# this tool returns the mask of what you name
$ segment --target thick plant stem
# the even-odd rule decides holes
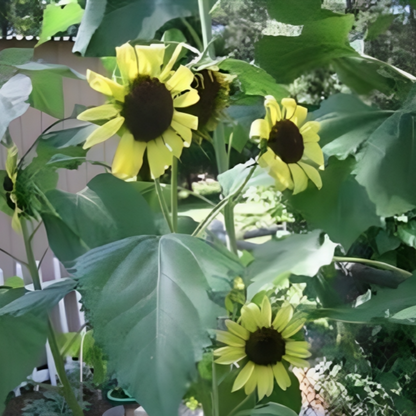
[[[412,273],[411,273],[407,271],[396,267],[389,264],[378,261],[360,258],[348,257],[344,257],[334,256],[332,261],[339,262],[343,262],[358,263],[367,264],[374,267],[395,272],[402,275],[403,277],[407,278],[412,276]]]
[[[74,416],[83,416],[84,414],[82,409],[77,401],[66,374],[63,361],[61,356],[59,350],[52,326],[49,320],[48,325],[48,340],[54,360],[58,375],[63,387],[64,396],[68,405],[72,411]],[[30,236],[28,230],[26,219],[21,219],[22,230],[28,263],[28,267],[30,272],[35,290],[42,290],[38,268],[34,256],[30,241]]]
[[[211,17],[209,13],[209,0],[198,0],[199,12],[201,23],[204,50],[207,46],[208,48],[208,53],[211,58],[214,58],[215,54],[213,45],[208,46],[212,40],[212,22]]]
[[[162,213],[166,221],[169,228],[172,233],[174,232],[168,207],[164,198],[159,179],[157,178],[155,179],[154,179],[156,194],[157,194]]]
[[[178,180],[178,160],[174,155],[172,160],[171,181],[171,212],[172,230],[175,234],[177,232],[178,216],[178,184],[177,186]]]
[[[235,254],[238,254],[237,242],[236,237],[234,219],[234,205],[236,204],[232,201],[226,205],[224,209],[224,220],[228,238],[227,242],[229,250]]]
[[[219,406],[218,381],[217,381],[215,364],[213,361],[212,366],[212,416],[219,416]]]
[[[204,48],[200,38],[195,30],[192,26],[185,18],[181,18],[182,23],[183,23],[188,30],[198,49],[202,52]]]

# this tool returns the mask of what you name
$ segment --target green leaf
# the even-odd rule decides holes
[[[90,321],[94,329],[94,338],[103,349],[108,359],[109,372],[115,371],[118,380],[143,406],[150,415],[168,416],[177,408],[189,384],[196,376],[196,362],[201,360],[204,347],[210,344],[206,329],[216,328],[216,318],[226,311],[213,303],[211,298],[230,289],[233,279],[242,273],[243,269],[235,256],[224,254],[200,239],[178,234],[171,234],[163,237],[143,236],[129,238],[92,250],[78,260],[73,270],[79,281],[79,289]]]
[[[22,288],[5,290],[0,288],[0,352],[0,369],[2,376],[0,380],[0,414],[4,409],[4,401],[9,392],[27,378],[38,363],[44,353],[48,328],[48,318],[47,313],[68,293],[74,289],[76,283],[69,279],[52,285],[41,291],[27,292]]]
[[[101,384],[105,381],[107,370],[107,364],[104,359],[102,350],[95,342],[93,335],[93,330],[87,332],[84,341],[84,348],[83,350],[85,363],[92,367],[94,370],[94,376],[93,380],[95,384]]]
[[[30,106],[27,102],[32,91],[32,84],[30,78],[21,74],[17,74],[7,81],[0,89],[0,112],[1,116],[0,121],[0,140],[3,136],[11,121],[19,117],[25,113]]]
[[[115,56],[115,47],[134,39],[153,39],[156,31],[168,21],[175,18],[189,16],[197,13],[197,2],[192,0],[89,0],[87,4],[74,47],[73,52],[88,56]]]
[[[46,42],[54,35],[59,32],[64,32],[72,25],[80,23],[83,15],[84,11],[78,3],[68,3],[63,9],[60,5],[52,4],[47,5],[44,11],[41,31],[37,45],[38,46]]]
[[[281,404],[271,402],[266,405],[260,406],[256,406],[253,410],[242,411],[235,414],[235,416],[293,416],[299,415],[291,409]]]
[[[316,21],[314,20],[304,25],[301,35],[292,37],[278,36],[265,36],[255,44],[255,52],[256,62],[271,75],[275,78],[278,83],[289,83],[306,71],[318,67],[329,64],[335,59],[347,56],[355,56],[358,54],[348,45],[348,34],[354,22],[354,16],[350,14],[348,15],[341,15]],[[291,3],[286,2],[287,7],[291,7]]]
[[[366,40],[369,41],[376,39],[379,35],[383,33],[390,27],[394,20],[396,16],[392,14],[388,14],[386,15],[379,15],[374,23],[371,24],[368,29],[366,36]]]
[[[49,243],[56,256],[63,262],[69,262],[90,249],[131,236],[150,234],[155,234],[155,227],[152,212],[140,192],[139,186],[133,182],[125,182],[109,174],[100,174],[91,180],[85,189],[76,194],[55,190],[50,191],[46,195],[49,201],[53,206],[57,216],[52,216],[48,211],[42,215],[47,231]]]
[[[317,230],[307,234],[293,234],[279,240],[273,240],[257,246],[253,250],[254,261],[248,267],[248,277],[252,283],[248,288],[248,299],[250,299],[260,290],[274,282],[278,282],[284,278],[288,278],[290,273],[297,275],[314,276],[322,266],[330,264],[332,262],[334,251],[336,245],[330,241],[328,237],[321,238],[321,231]]]
[[[331,158],[324,172],[320,172],[323,184],[322,189],[318,190],[313,184],[309,184],[307,190],[296,195],[287,193],[289,203],[293,208],[302,214],[310,227],[324,230],[328,234],[332,241],[342,244],[346,251],[358,237],[371,226],[381,226],[381,219],[377,216],[375,204],[370,200],[364,187],[359,184],[351,174],[355,166],[354,158],[350,157],[344,161],[340,161],[335,158]]]
[[[406,244],[411,247],[416,248],[416,221],[410,221],[409,223],[405,224],[400,224],[397,228],[397,236]]]
[[[371,299],[356,307],[323,308],[315,311],[311,311],[310,316],[313,319],[324,317],[345,322],[358,323],[382,323],[387,321],[405,324],[416,325],[416,320],[411,320],[413,316],[411,314],[415,309],[406,310],[412,308],[416,305],[416,275],[414,272],[411,277],[407,279],[396,288],[378,287],[373,288]]]
[[[0,86],[2,85],[17,73],[17,68],[16,70],[15,65],[25,64],[33,58],[33,49],[19,48],[6,48],[0,52]]]
[[[359,183],[366,188],[369,198],[375,203],[378,215],[387,217],[403,213],[416,207],[416,162],[416,144],[414,115],[404,109],[395,113],[381,124],[370,137],[359,156],[356,171],[356,178]],[[416,92],[415,87],[412,94]]]
[[[272,95],[279,101],[283,98],[290,96],[288,90],[284,87],[276,83],[272,76],[262,69],[255,66],[244,61],[228,58],[218,64],[219,68],[232,74],[233,75],[237,75],[242,92],[247,95],[256,95],[261,96]]]
[[[12,288],[23,288],[25,285],[24,281],[21,277],[15,276],[11,277],[10,277],[5,280],[4,285],[5,286]]]
[[[345,159],[350,155],[354,155],[357,150],[386,119],[394,113],[391,111],[384,111],[365,105],[359,98],[354,95],[348,94],[336,94],[323,101],[319,110],[312,113],[313,117],[322,124],[319,132],[320,140],[319,144],[327,156],[335,156],[339,159]]]

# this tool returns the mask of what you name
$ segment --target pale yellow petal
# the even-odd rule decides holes
[[[236,349],[240,349],[242,347],[237,347],[225,346],[227,347],[223,347],[215,349],[213,353],[214,356],[221,356],[225,354],[227,354],[232,351]]]
[[[285,119],[289,119],[290,120],[297,125],[300,126],[303,124],[306,118],[307,114],[307,109],[297,104],[295,100],[291,98],[286,98],[281,100],[281,102],[286,111],[285,115]]]
[[[173,154],[168,149],[163,142],[161,138],[147,142],[147,155],[149,163],[150,170],[154,179],[160,177],[171,164]]]
[[[140,75],[148,75],[152,77],[157,77],[160,75],[161,69],[163,62],[165,50],[165,46],[162,44],[153,44],[149,46],[141,45],[136,45],[135,49],[136,51],[138,62],[138,70]]]
[[[302,329],[305,323],[305,319],[301,318],[293,321],[288,324],[281,334],[283,338],[289,338],[298,332]]]
[[[257,384],[257,374],[255,370],[255,368],[250,377],[247,381],[244,387],[245,393],[246,395],[250,395],[251,394],[255,391]]]
[[[257,382],[258,400],[262,400],[265,395],[271,390],[273,390],[273,372],[271,367],[269,366],[258,365],[255,367]]]
[[[271,326],[271,322],[272,314],[271,305],[268,297],[264,296],[261,306],[261,316],[262,326],[267,328]]]
[[[83,121],[90,121],[110,119],[116,117],[120,111],[120,107],[113,104],[107,104],[88,109],[83,112],[77,116],[77,119]]]
[[[294,310],[290,304],[285,304],[282,308],[281,307],[277,313],[272,325],[278,332],[282,332],[292,318]]]
[[[315,184],[318,189],[322,189],[322,180],[320,175],[318,171],[313,167],[307,164],[302,162],[298,162],[298,163],[312,182]]]
[[[322,151],[318,143],[309,142],[304,144],[304,155],[312,161],[319,165],[319,166],[323,166],[324,164],[324,156]]]
[[[239,373],[237,377],[234,382],[232,389],[232,392],[236,391],[242,388],[250,379],[252,377],[255,366],[254,362],[249,361],[245,366]],[[252,392],[255,389],[253,388]]]
[[[258,137],[262,139],[267,139],[269,138],[270,130],[267,121],[263,119],[258,119],[254,121],[253,121],[251,125],[250,132],[250,137]]]
[[[137,175],[142,165],[144,152],[146,148],[146,143],[134,140],[133,135],[127,130],[123,135],[117,148],[112,165],[112,173],[116,176],[123,180],[131,178]]]
[[[183,108],[188,107],[198,102],[200,98],[200,97],[197,90],[195,89],[191,89],[191,90],[181,95],[174,98],[174,107],[177,108]]]
[[[116,51],[117,63],[124,84],[127,85],[131,84],[134,81],[138,74],[138,67],[136,54],[133,46],[128,43],[126,43],[120,47],[116,47]]]
[[[231,320],[227,320],[226,319],[225,324],[230,332],[244,340],[248,340],[250,337],[250,332],[242,326]]]
[[[119,116],[119,117],[113,119],[109,121],[103,125],[99,127],[90,134],[86,140],[83,146],[84,149],[87,149],[108,139],[117,133],[119,129],[120,129],[124,122],[124,117]]]
[[[303,142],[306,143],[315,142],[315,143],[319,142],[320,138],[319,135],[311,130],[309,130],[305,133],[300,133],[302,134]]]
[[[243,348],[235,348],[231,351],[221,355],[219,358],[215,360],[215,364],[216,363],[224,365],[229,365],[237,362],[246,357],[245,349]]]
[[[276,100],[273,96],[269,95],[265,97],[265,103],[264,103],[266,110],[266,121],[268,122],[269,126],[269,131],[270,131],[272,127],[276,124],[276,122],[281,120],[282,116],[281,112],[280,107]]]
[[[286,369],[282,363],[281,362],[277,362],[273,367],[273,372],[277,383],[281,389],[285,391],[287,388],[291,386],[291,381]]]
[[[95,90],[107,96],[114,97],[117,101],[124,102],[124,98],[126,94],[126,90],[124,86],[117,83],[105,77],[90,70],[87,70],[87,80],[90,86]]]
[[[288,351],[287,348],[285,352],[287,356],[288,355],[289,355],[293,357],[302,358],[308,358],[312,355],[310,351],[306,350],[298,351],[294,352],[292,351]]]
[[[190,114],[183,113],[179,111],[174,111],[173,118],[172,122],[173,121],[177,122],[190,129],[197,130],[198,128],[198,117],[195,116]]]
[[[308,179],[305,173],[301,168],[301,167],[294,163],[290,163],[292,164],[288,164],[291,174],[294,185],[293,195],[297,194],[303,191],[307,188],[308,180]]]
[[[163,81],[165,79],[168,77],[180,54],[182,50],[182,44],[178,44],[173,53],[169,61],[165,66],[163,69],[162,73],[160,74],[159,79]]]
[[[13,213],[11,225],[12,225],[12,229],[17,233],[20,234],[22,233],[22,229],[20,220],[19,215],[20,210],[16,207]]]
[[[191,129],[172,119],[171,126],[181,137],[184,141],[185,143],[185,147],[189,147],[192,141],[192,133]]]
[[[216,332],[217,337],[217,341],[224,343],[230,346],[239,347],[245,347],[245,341],[241,338],[226,331],[222,331],[218,330]]]
[[[256,331],[262,324],[261,314],[260,310],[257,305],[253,303],[248,304],[243,306],[241,310],[241,315],[242,323],[245,328],[251,332]]]
[[[193,73],[190,69],[186,67],[181,65],[175,72],[169,80],[165,84],[168,90],[173,94],[179,92],[185,91],[186,90],[190,90],[194,77]]]
[[[316,134],[319,132],[320,128],[320,123],[316,121],[310,121],[306,123],[300,128],[300,132],[302,135],[303,136],[310,133]]]
[[[166,145],[176,158],[180,158],[184,144],[183,140],[179,137],[177,133],[171,128],[168,129],[168,130],[163,133],[162,138]]]
[[[287,341],[285,345],[286,350],[293,351],[299,351],[306,350],[310,348],[310,344],[308,342],[304,341]]]
[[[291,174],[289,168],[287,164],[281,160],[279,156],[275,155],[273,151],[269,148],[262,156],[259,161],[260,167],[264,161],[268,166],[268,172],[276,181],[276,187],[281,191],[287,188],[293,188],[293,184]]]
[[[309,362],[300,358],[294,357],[287,354],[282,357],[283,359],[296,367],[301,368],[309,368],[310,365]]]

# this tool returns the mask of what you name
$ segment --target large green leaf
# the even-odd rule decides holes
[[[371,299],[356,307],[322,308],[310,312],[311,318],[315,319],[321,317],[325,317],[336,320],[354,323],[382,323],[387,321],[404,324],[415,325],[416,321],[415,307],[416,305],[416,272],[413,275],[402,283],[396,289],[385,287],[374,287],[372,291]]]
[[[311,228],[316,228],[324,230],[334,242],[340,243],[347,250],[360,234],[372,226],[381,226],[381,219],[377,216],[375,204],[370,200],[364,187],[359,184],[351,174],[355,166],[355,160],[351,157],[344,161],[340,161],[335,158],[331,158],[325,171],[320,173],[323,183],[322,189],[318,190],[313,184],[309,184],[307,190],[296,195],[288,193],[289,204],[305,218]]]
[[[290,96],[288,90],[284,87],[276,83],[276,81],[264,70],[244,61],[228,58],[218,64],[219,68],[232,74],[237,76],[242,92],[247,95],[261,96],[272,95],[279,101],[283,98]]]
[[[226,311],[211,301],[230,289],[233,279],[243,273],[243,267],[234,256],[219,251],[204,241],[190,236],[171,234],[163,237],[146,236],[132,237],[92,250],[78,260],[73,271],[79,280],[79,289],[88,316],[94,328],[94,337],[108,357],[109,371],[115,371],[119,382],[137,399],[151,416],[169,416],[176,412],[189,383],[196,377],[196,362],[201,360],[203,347],[210,344],[206,329],[216,328],[216,318]]]
[[[275,78],[278,83],[290,83],[305,71],[328,64],[335,59],[347,56],[355,56],[358,54],[348,44],[348,34],[354,22],[354,15],[341,15],[316,21],[314,20],[304,25],[301,35],[292,37],[282,36],[265,36],[255,44],[255,52],[256,62],[270,74]],[[291,7],[291,2],[285,2],[287,7]]]
[[[72,25],[80,23],[84,12],[80,5],[76,2],[72,2],[63,7],[56,4],[49,4],[44,11],[41,31],[37,45],[38,46],[48,41],[56,33],[65,31]]]
[[[357,150],[370,136],[380,125],[385,120],[392,115],[393,111],[385,111],[365,105],[359,98],[351,94],[336,94],[323,101],[319,110],[312,113],[314,118],[321,123],[321,128],[319,132],[320,140],[319,144],[327,156],[335,156],[340,159],[346,159],[350,154],[354,155]]]
[[[0,414],[4,411],[4,401],[8,393],[27,378],[37,364],[44,353],[48,328],[48,322],[47,313],[68,293],[74,289],[75,282],[68,279],[52,285],[44,290],[25,293],[25,289],[0,289],[0,375]]]
[[[235,416],[297,416],[298,414],[291,409],[281,404],[271,402],[266,405],[258,406],[251,410],[242,411],[238,412]]]
[[[291,273],[297,275],[314,276],[322,266],[327,265],[331,263],[334,255],[335,244],[331,242],[327,236],[322,236],[319,229],[307,234],[293,234],[279,240],[273,240],[257,246],[253,249],[252,254],[255,260],[248,266],[248,278],[252,283],[248,288],[248,298],[250,299],[260,290],[264,287],[270,286],[274,282],[279,282]]]
[[[416,145],[414,113],[416,106],[413,101],[416,93],[416,87],[413,87],[408,100],[400,111],[396,112],[379,126],[369,138],[359,156],[356,171],[356,177],[358,182],[365,187],[370,198],[375,204],[377,208],[377,214],[381,216],[391,216],[405,212],[416,207]]]
[[[153,39],[156,31],[165,23],[173,18],[190,16],[197,13],[197,1],[191,0],[89,0],[82,20],[73,51],[89,56],[110,56],[115,55],[115,47],[134,39]]]
[[[125,182],[109,174],[101,174],[92,179],[88,184],[87,188],[76,194],[55,190],[49,191],[46,196],[56,212],[53,216],[49,210],[42,215],[46,227],[49,243],[56,256],[63,262],[69,262],[90,249],[131,236],[150,234],[155,234],[155,227],[152,213],[147,203],[140,193],[140,188],[135,182]]]
[[[0,140],[3,136],[11,121],[19,117],[25,113],[29,107],[27,101],[32,90],[32,84],[30,80],[27,76],[21,74],[17,74],[7,81],[0,89]]]

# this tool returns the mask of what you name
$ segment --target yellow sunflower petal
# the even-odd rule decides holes
[[[200,98],[200,97],[197,90],[195,89],[191,89],[191,90],[175,98],[173,103],[175,108],[181,108],[188,107],[198,102]]]
[[[285,391],[287,388],[291,386],[291,381],[286,369],[282,363],[281,362],[277,362],[273,367],[273,372],[277,383],[281,389]]]
[[[142,165],[144,152],[146,148],[146,143],[134,140],[133,135],[127,130],[123,135],[117,148],[112,165],[112,173],[116,176],[123,180],[131,178],[137,175]]]
[[[19,214],[20,210],[16,207],[13,214],[11,223],[13,230],[17,233],[22,233],[22,229],[21,224],[19,217]]]
[[[286,325],[286,327],[281,334],[283,338],[289,338],[295,334],[302,329],[305,323],[305,321],[302,317],[301,319],[297,319],[292,322],[291,321],[287,327]]]
[[[276,122],[281,120],[282,116],[280,107],[276,100],[273,96],[269,95],[265,97],[265,99],[266,117],[266,121],[268,122],[270,127],[268,128],[271,129],[276,123]]]
[[[77,119],[83,121],[90,121],[110,119],[117,116],[120,111],[120,107],[113,104],[107,104],[88,109],[83,112],[77,116]]]
[[[149,46],[141,45],[135,45],[138,62],[138,71],[140,75],[148,75],[152,77],[158,77],[160,73],[163,62],[165,50],[165,46],[162,44],[153,44]]]
[[[180,158],[184,144],[182,140],[178,135],[173,129],[170,128],[164,132],[162,136],[162,138],[173,154],[176,158]]]
[[[247,356],[244,348],[233,348],[233,350],[223,354],[218,358],[215,361],[216,363],[224,365],[229,365],[239,361]]]
[[[301,368],[309,368],[310,365],[309,362],[300,358],[294,357],[287,354],[282,357],[283,359],[296,367]]]
[[[173,118],[172,122],[176,122],[190,129],[197,130],[198,128],[198,117],[194,116],[190,114],[183,113],[179,111],[174,111]]]
[[[99,127],[90,134],[86,140],[83,146],[84,149],[87,149],[110,138],[111,137],[116,134],[123,124],[124,122],[124,118],[120,116],[109,121],[103,125]]]
[[[308,179],[305,173],[301,168],[301,167],[294,163],[290,163],[292,164],[288,164],[292,177],[294,185],[293,195],[294,193],[294,195],[303,191],[307,188],[308,180]]]
[[[117,101],[124,102],[124,98],[126,94],[126,90],[125,87],[105,77],[90,70],[87,70],[87,80],[90,86],[95,90],[107,96],[114,97]]]
[[[266,396],[269,397],[272,393],[274,389],[274,377],[273,370],[272,366],[268,366],[269,370],[270,368],[271,378],[271,382],[269,382],[268,387],[269,387],[266,393]]]
[[[116,51],[117,63],[119,69],[123,80],[124,85],[128,85],[134,81],[137,76],[138,72],[138,67],[136,54],[134,48],[128,43],[126,43],[120,47],[116,47]]]
[[[302,134],[303,142],[306,143],[315,142],[315,143],[319,142],[320,138],[316,131],[312,128],[308,127],[312,122],[307,122],[300,130],[301,136]],[[306,128],[304,127],[307,126]]]
[[[147,142],[147,154],[150,170],[152,174],[153,178],[159,178],[164,173],[166,169],[172,162],[172,157],[173,155],[168,149],[163,142],[161,138]]]
[[[241,338],[226,331],[222,331],[218,330],[216,332],[217,337],[217,341],[224,343],[230,346],[239,347],[245,347],[245,341]]]
[[[282,332],[292,318],[294,310],[290,304],[286,304],[278,311],[272,325],[278,332]]]
[[[251,378],[252,377],[255,366],[254,362],[249,361],[245,366],[239,373],[237,377],[234,382],[232,389],[232,392],[236,391],[242,388]],[[255,389],[253,388],[252,392]],[[254,386],[255,388],[255,384],[254,382]]]
[[[286,350],[292,351],[294,352],[298,351],[307,350],[309,347],[310,349],[310,344],[308,342],[304,341],[287,341],[285,345]]]
[[[250,337],[250,332],[242,326],[231,320],[227,320],[226,319],[225,324],[230,332],[244,340],[248,340]]]
[[[257,373],[254,368],[254,370],[250,377],[244,386],[245,394],[248,395],[252,394],[255,390],[257,385]]]
[[[264,296],[261,306],[261,316],[262,326],[267,327],[267,328],[271,326],[271,322],[272,314],[271,305],[268,297]]]
[[[286,349],[285,353],[287,354],[285,355],[289,355],[293,357],[302,358],[308,358],[312,355],[310,351],[306,350],[294,352]]]
[[[170,72],[175,64],[182,50],[183,45],[182,44],[178,44],[173,53],[169,61],[165,66],[163,69],[162,73],[160,74],[159,79],[163,81],[165,79],[169,76]]]
[[[242,323],[245,328],[251,332],[255,331],[262,326],[262,321],[260,309],[257,305],[253,303],[248,304],[243,306],[241,310],[241,315]]]
[[[181,65],[175,72],[169,80],[165,84],[167,89],[173,93],[180,92],[191,89],[191,83],[193,82],[194,76],[191,70],[186,67]]]
[[[321,126],[319,122],[315,121],[310,121],[306,123],[300,128],[300,132],[304,138],[305,133],[306,135],[310,133],[317,134],[319,131]]]
[[[191,129],[172,119],[171,126],[181,137],[184,141],[185,143],[185,147],[189,147],[191,143],[192,139],[192,133]]]
[[[269,148],[262,156],[259,160],[260,166],[264,167],[263,164],[264,162],[268,167],[268,171],[270,175],[276,180],[276,186],[281,192],[287,188],[293,188],[293,184],[289,168],[287,164],[281,160],[279,156],[275,155],[273,151]]]
[[[286,110],[285,119],[288,119],[295,123],[297,126],[301,126],[304,122],[306,118],[307,114],[307,110],[305,107],[298,105],[294,99],[290,98],[284,98],[286,99],[282,99],[282,105],[285,109]]]
[[[254,121],[253,121],[251,125],[250,132],[250,137],[258,137],[263,139],[267,139],[269,138],[270,130],[267,121],[263,119],[258,119]]]
[[[309,142],[304,144],[304,155],[306,155],[310,160],[314,162],[320,166],[324,166],[324,156],[322,151],[318,143]]]
[[[257,365],[255,369],[256,372],[257,382],[258,400],[262,400],[265,395],[271,390],[273,390],[273,372],[271,367],[269,366]]]
[[[320,175],[318,171],[313,167],[307,164],[302,162],[298,162],[298,165],[303,169],[306,174],[312,181],[316,186],[319,189],[323,188],[322,187],[322,180]]]

